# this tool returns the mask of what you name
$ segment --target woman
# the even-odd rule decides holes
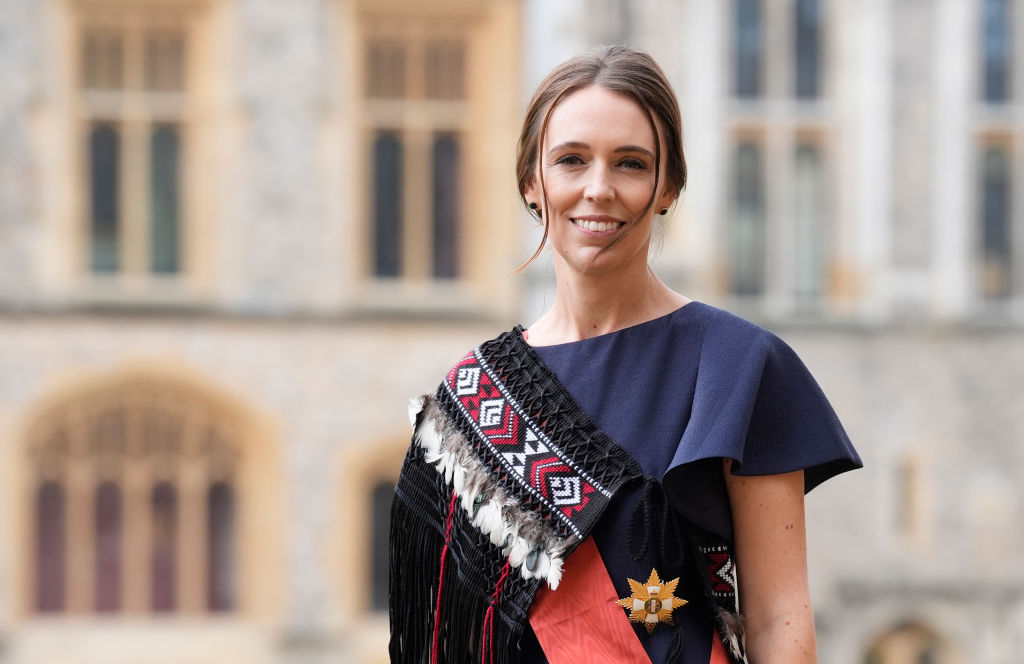
[[[391,596],[392,662],[696,662],[815,663],[813,618],[807,586],[803,494],[834,474],[860,466],[860,460],[819,388],[787,345],[759,327],[675,292],[658,280],[647,263],[654,218],[673,205],[687,180],[678,103],[663,73],[649,55],[616,45],[567,61],[542,81],[528,108],[519,143],[516,172],[523,201],[544,226],[544,241],[551,244],[558,290],[552,308],[527,329],[519,327],[477,347],[451,370],[435,394],[416,401],[412,412],[415,434],[398,483],[392,518]]]

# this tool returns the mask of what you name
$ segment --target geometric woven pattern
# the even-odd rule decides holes
[[[700,547],[707,562],[707,570],[710,590],[715,595],[721,597],[732,597],[735,593],[735,567],[731,553],[725,545],[710,547]]]
[[[567,529],[580,538],[586,532],[611,496],[611,492],[599,484],[590,473],[573,462],[566,453],[547,436],[539,424],[527,417],[522,406],[510,393],[477,349],[465,356],[448,374],[442,386],[457,405],[459,413],[475,435],[474,447],[485,446],[487,454],[480,456],[497,460],[503,471],[523,491],[528,493]]]

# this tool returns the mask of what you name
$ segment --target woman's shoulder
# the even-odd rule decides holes
[[[700,312],[705,321],[702,344],[702,355],[719,356],[738,360],[743,359],[752,360],[769,354],[782,353],[787,355],[793,353],[789,345],[775,333],[758,324],[729,311],[707,304],[694,302],[702,311]]]

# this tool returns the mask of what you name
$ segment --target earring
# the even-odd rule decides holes
[[[541,209],[536,202],[530,202],[528,205],[529,208],[539,214],[541,213]]]
[[[660,212],[659,214],[663,216],[668,214],[668,208],[663,208]]]

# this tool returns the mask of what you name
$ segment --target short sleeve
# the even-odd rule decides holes
[[[753,324],[725,312],[719,312],[707,333],[701,351],[690,417],[666,475],[676,468],[702,459],[729,458],[734,459],[733,473],[739,475],[763,475],[805,470],[805,492],[839,473],[861,467],[862,463],[828,400],[804,364],[790,347],[775,335]]]

